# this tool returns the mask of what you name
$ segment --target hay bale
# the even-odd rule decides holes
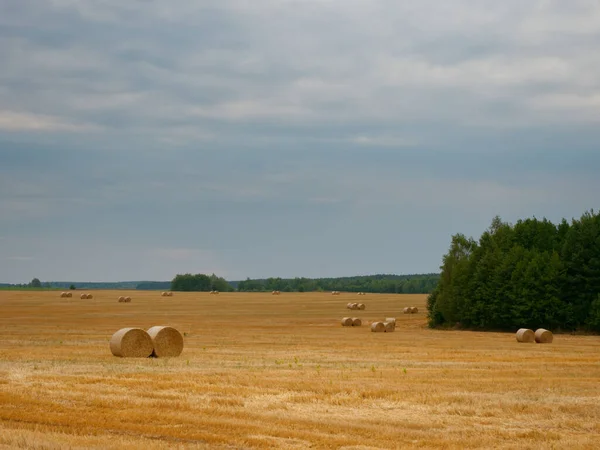
[[[371,331],[374,332],[385,332],[385,324],[382,322],[373,322],[371,325]]]
[[[352,309],[352,303],[347,303],[347,309]]]
[[[540,328],[535,331],[535,342],[538,343],[552,343],[553,339],[553,334],[549,331],[545,329]]]
[[[395,323],[393,322],[386,322],[388,321],[384,322],[385,330],[385,332],[391,332],[395,331]]]
[[[396,318],[387,318],[386,317],[385,322],[390,322],[395,324],[396,322]]]
[[[412,308],[410,307],[405,307],[404,309],[403,307],[403,312],[404,314],[408,314],[411,313]]]
[[[112,335],[110,342],[110,348],[113,355],[120,357],[134,357],[147,358],[153,353],[153,345],[152,340],[148,333],[144,330],[139,328],[123,328]]]
[[[148,334],[152,340],[153,348],[152,356],[157,357],[176,357],[180,355],[183,349],[184,344],[183,337],[179,331],[172,327],[166,326],[154,326],[148,330]]]
[[[348,317],[344,317],[341,322],[342,326],[352,326],[352,318]]]
[[[167,292],[162,292],[161,295],[162,297],[166,297],[167,296]]]
[[[125,298],[124,296],[120,296],[118,299],[118,302],[125,302]]]
[[[80,295],[80,299],[87,299],[87,294],[84,293]]]
[[[357,318],[352,318],[352,326],[354,327],[363,325],[361,319]]]
[[[93,295],[91,294],[87,294],[87,299],[93,299]]]
[[[516,339],[518,342],[529,343],[535,342],[535,333],[530,329],[529,329],[522,328],[517,331],[516,335]]]
[[[66,296],[67,298],[71,298],[72,297],[72,293],[71,292],[67,292]]]
[[[167,291],[167,296],[172,297],[173,296],[173,292],[169,291],[168,293]]]
[[[357,304],[357,309],[361,310],[365,310],[366,306],[364,304],[360,303]]]
[[[416,307],[412,307],[411,309],[411,313],[413,314],[418,313],[418,308]]]
[[[130,296],[126,296],[124,301],[127,302],[131,302],[131,300],[132,300]]]
[[[61,292],[60,296],[61,298],[65,298],[67,297],[67,293],[65,292]]]

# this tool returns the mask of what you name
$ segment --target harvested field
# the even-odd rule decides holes
[[[404,306],[417,306],[425,312],[425,295],[369,295],[369,307],[361,316],[364,324],[395,316],[397,325],[395,333],[372,333],[369,326],[346,328],[339,326],[347,304],[356,294],[305,293],[281,295],[241,293],[179,293],[167,299],[152,291],[135,291],[135,301],[125,308],[116,301],[118,291],[94,291],[94,302],[74,302],[53,291],[0,291],[0,448],[207,449],[337,448],[518,449],[559,448],[596,449],[600,438],[600,405],[597,398],[600,381],[600,337],[556,334],[552,345],[524,345],[516,342],[515,333],[488,333],[428,330],[424,313],[401,315]],[[184,350],[179,358],[120,359],[112,355],[108,343],[114,331],[131,326],[146,330],[155,325],[171,325],[184,335]]]

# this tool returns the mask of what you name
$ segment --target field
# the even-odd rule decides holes
[[[120,449],[225,448],[229,449],[280,448],[389,449],[394,448],[460,449],[467,448],[571,449],[600,447],[600,336],[556,335],[553,345],[517,344],[513,334],[429,330],[426,326],[423,295],[368,295],[312,293],[303,294],[177,293],[171,298],[149,291],[93,291],[94,299],[60,298],[58,292],[26,291],[0,291],[0,448],[55,449],[81,448]],[[128,326],[147,328],[154,325],[172,325],[185,334],[185,347],[181,357],[169,359],[123,359],[112,356],[107,342],[117,329]],[[394,316],[399,320],[395,333],[371,333],[369,327],[341,328],[339,320],[348,314],[369,321]],[[344,307],[349,300],[365,302],[367,310],[350,312]],[[403,315],[403,306],[419,305],[419,314]],[[117,303],[118,295],[132,295],[133,303]]]

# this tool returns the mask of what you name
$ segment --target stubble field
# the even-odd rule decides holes
[[[426,328],[425,295],[369,295],[314,293],[301,294],[175,293],[173,297],[161,297],[159,292],[94,291],[93,300],[80,300],[76,290],[73,298],[59,298],[59,292],[0,291],[0,448],[51,449],[84,448],[112,449],[233,448],[322,448],[355,449],[430,448],[436,449],[491,448],[599,448],[600,440],[600,336],[556,335],[553,345],[517,344],[513,334],[430,330]],[[124,359],[111,356],[108,343],[112,333],[123,327],[147,327],[170,324],[185,334],[185,347],[181,357],[169,359]],[[368,326],[349,328],[339,326],[343,316],[361,317],[365,322],[396,316],[398,325],[394,333],[371,333]],[[365,302],[366,311],[347,311],[346,302]],[[419,314],[403,315],[403,306],[419,306]],[[118,295],[132,295],[132,303],[117,303]]]

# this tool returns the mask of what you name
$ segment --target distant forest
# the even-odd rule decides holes
[[[250,292],[266,292],[276,290],[283,292],[299,292],[330,291],[334,290],[352,292],[391,293],[430,293],[438,283],[440,274],[391,275],[386,274],[333,278],[294,278],[286,279],[280,278],[248,279],[241,281],[228,281],[216,275],[194,274],[177,274],[171,281],[134,281],[112,282],[85,282],[59,281],[41,282],[36,277],[30,283],[22,284],[14,284],[0,283],[0,289],[108,289],[117,290],[121,289],[191,291],[206,291],[217,290],[223,292],[231,291]]]
[[[282,279],[282,278],[252,279],[236,282],[237,291],[248,292],[257,292],[278,290],[282,292],[301,292],[324,291],[334,291],[385,293],[430,293],[438,283],[439,274],[391,275],[382,274],[376,275],[330,278],[319,278],[315,279],[307,278]]]
[[[542,327],[554,330],[573,330],[582,329],[600,331],[600,215],[592,211],[569,223],[564,218],[558,226],[545,219],[532,218],[519,221],[513,225],[504,222],[498,217],[494,218],[490,226],[477,241],[460,234],[453,235],[448,253],[444,255],[441,276],[437,285],[428,298],[429,323],[431,327],[448,326],[471,329],[514,330],[521,327],[534,328]]]

